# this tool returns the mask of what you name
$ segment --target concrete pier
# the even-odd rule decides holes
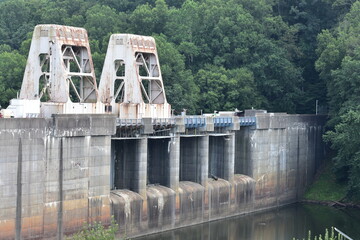
[[[169,171],[169,184],[168,186],[176,192],[178,192],[180,177],[180,136],[173,136],[169,142],[169,151],[170,157],[169,162],[170,160],[169,168],[168,173]]]

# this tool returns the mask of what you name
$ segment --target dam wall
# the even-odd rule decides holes
[[[113,215],[119,224],[119,236],[134,237],[272,208],[295,202],[300,198],[312,180],[323,159],[324,151],[322,140],[324,117],[312,115],[294,115],[253,112],[251,116],[257,119],[252,125],[240,127],[232,122],[211,125],[213,119],[207,119],[200,123],[184,126],[184,117],[176,119],[165,129],[161,129],[150,119],[143,119],[144,126],[120,128],[119,121],[112,115],[54,115],[50,118],[16,119],[0,119],[0,239],[63,239],[65,235],[79,231],[85,223],[101,222],[106,226]],[[197,130],[192,126],[200,126]]]
[[[308,185],[312,182],[316,171],[324,161],[324,145],[322,140],[322,136],[324,129],[324,118],[306,115],[270,114],[256,114],[257,121],[256,128],[242,128],[236,135],[237,147],[236,151],[235,172],[250,176],[256,181],[255,192],[255,198],[256,208],[259,209],[282,205],[293,202],[302,196]]]
[[[110,169],[111,135],[115,133],[115,117],[110,115],[55,115],[49,119],[0,119],[0,239],[31,239],[52,238],[63,239],[65,234],[73,233],[79,230],[85,222],[101,221],[106,224],[110,221],[111,209],[109,196],[110,192],[110,180],[109,175]]]
[[[306,188],[312,181],[316,171],[323,162],[325,152],[322,140],[325,117],[312,115],[295,115],[252,112],[252,116],[256,116],[256,125],[243,127],[239,130],[229,129],[222,130],[216,129],[187,133],[175,134],[157,139],[159,144],[153,144],[154,140],[152,136],[144,136],[140,139],[134,140],[133,149],[128,145],[125,152],[133,152],[138,157],[132,164],[133,186],[123,190],[120,185],[115,186],[111,192],[112,212],[120,226],[120,236],[133,237],[210,221],[236,215],[245,214],[285,205],[298,201],[302,196]],[[120,153],[123,146],[125,140],[113,140],[113,150]],[[114,157],[115,166],[128,161],[121,153],[121,157]],[[118,175],[116,171],[114,175],[116,180]],[[160,158],[162,163],[157,163]]]

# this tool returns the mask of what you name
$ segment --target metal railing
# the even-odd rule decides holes
[[[153,118],[152,121],[152,125],[157,126],[168,126],[175,125],[176,123],[176,119],[174,118]]]
[[[347,235],[335,227],[334,226],[334,230],[337,232],[343,237],[349,240],[354,240],[351,238]]]
[[[142,119],[123,119],[117,118],[116,121],[116,125],[118,126],[125,127],[129,127],[140,126],[144,125],[144,124]],[[151,121],[152,125],[157,126],[165,126],[174,125],[176,124],[176,120],[173,118],[153,118]]]
[[[117,118],[116,121],[116,125],[122,127],[128,127],[141,126],[142,124],[142,119],[123,119]]]

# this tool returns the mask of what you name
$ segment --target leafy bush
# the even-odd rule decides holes
[[[82,230],[66,239],[71,240],[111,240],[115,239],[115,236],[118,229],[118,225],[115,220],[113,216],[112,215],[111,224],[106,228],[104,227],[101,222],[96,222],[92,224],[85,223]]]

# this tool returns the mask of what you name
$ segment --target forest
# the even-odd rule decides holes
[[[276,112],[315,114],[317,101],[319,114],[328,114],[327,131],[324,138],[335,151],[334,168],[338,180],[347,184],[348,195],[349,199],[360,199],[360,1],[348,0],[136,0],[0,0],[0,105],[5,108],[11,98],[15,98],[20,89],[33,30],[36,24],[57,24],[84,27],[88,32],[97,79],[99,80],[110,34],[116,33],[128,33],[152,36],[156,39],[162,73],[168,101],[178,115],[184,108],[191,114],[221,110],[227,110],[255,108]]]

